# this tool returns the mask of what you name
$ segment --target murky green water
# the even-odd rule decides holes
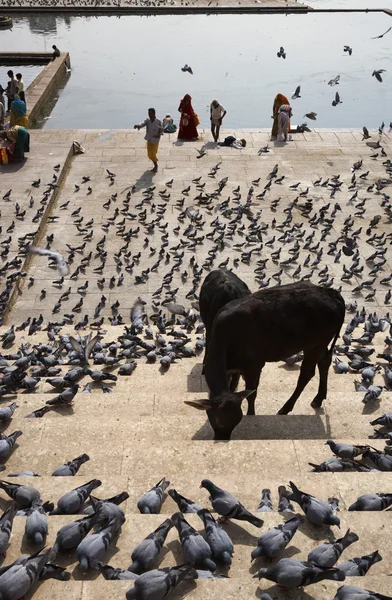
[[[71,54],[72,72],[45,127],[52,128],[127,128],[144,118],[148,107],[155,106],[159,117],[169,111],[177,120],[179,100],[188,92],[193,98],[193,104],[203,126],[209,126],[209,103],[216,97],[228,111],[224,124],[227,128],[270,127],[272,101],[278,91],[290,96],[297,85],[301,85],[301,99],[292,101],[295,123],[306,121],[303,114],[313,111],[319,116],[312,126],[337,128],[369,126],[374,127],[392,120],[392,32],[377,41],[370,38],[383,33],[392,23],[392,19],[384,14],[351,13],[347,14],[320,14],[302,15],[263,15],[159,16],[150,17],[126,16],[80,17],[48,15],[15,18],[14,29],[1,34],[2,45],[9,50],[50,50],[53,43]],[[386,69],[383,83],[379,83],[372,75],[373,69]],[[341,78],[338,86],[331,88],[326,82],[339,74]],[[194,75],[182,72],[181,68],[186,62],[193,67]],[[333,108],[332,101],[337,90],[343,103]],[[282,44],[287,52],[286,60],[277,57],[277,52]],[[352,57],[342,51],[345,44],[353,48]],[[325,0],[313,0],[313,4],[323,6]]]

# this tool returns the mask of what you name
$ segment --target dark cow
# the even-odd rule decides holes
[[[219,310],[229,302],[251,294],[251,292],[246,284],[234,273],[228,270],[219,269],[210,272],[205,279],[202,285],[199,298],[200,314],[206,330],[206,346],[203,364],[205,364],[214,320]],[[238,383],[239,377],[234,377],[235,384],[234,389]]]
[[[286,415],[293,409],[296,401],[309,381],[314,376],[316,365],[319,371],[319,385],[318,392],[311,405],[315,408],[320,407],[327,394],[327,379],[334,346],[338,338],[345,314],[345,302],[338,291],[303,282],[261,290],[247,297],[232,301],[221,309],[214,320],[205,365],[205,377],[210,390],[210,399],[186,403],[199,409],[206,410],[215,434],[215,439],[229,439],[233,430],[242,418],[241,401],[247,396],[248,404],[248,415],[254,415],[254,405],[261,372],[265,362],[280,361],[303,350],[304,357],[297,384],[293,394],[277,414]],[[246,391],[230,392],[228,382],[232,372],[239,372],[245,380]],[[327,347],[332,340],[331,348]]]

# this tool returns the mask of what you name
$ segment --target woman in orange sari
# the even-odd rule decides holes
[[[274,99],[273,110],[273,120],[274,118],[271,134],[271,141],[276,141],[278,133],[278,120],[279,110],[282,105],[290,105],[289,99],[282,94],[278,93]],[[288,124],[288,130],[290,130],[290,121]]]

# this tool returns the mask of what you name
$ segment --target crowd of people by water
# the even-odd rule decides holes
[[[9,79],[5,88],[0,85],[0,138],[6,142],[0,149],[0,164],[6,164],[15,160],[24,160],[24,153],[29,151],[28,117],[25,90],[22,74],[9,70],[7,74]],[[187,93],[180,102],[178,109],[180,114],[178,128],[169,112],[162,120],[158,119],[154,108],[148,109],[148,118],[138,124],[133,125],[135,129],[146,129],[145,139],[147,143],[147,156],[153,163],[153,172],[158,171],[158,149],[161,136],[166,133],[173,134],[177,132],[177,140],[196,140],[200,137],[197,128],[200,124],[200,120],[192,105],[192,97]],[[288,98],[280,93],[274,98],[273,111],[273,125],[271,133],[271,141],[288,141],[292,111]],[[246,147],[246,139],[237,140],[234,136],[227,136],[223,142],[219,142],[221,126],[227,111],[218,100],[214,99],[210,105],[210,116],[211,132],[214,142],[218,145],[229,146],[239,149]],[[54,59],[59,53],[58,49],[54,46]]]
[[[5,88],[0,83],[0,139],[2,142],[0,149],[0,164],[5,164],[24,159],[24,153],[29,151],[29,142],[30,138],[28,130],[28,118],[26,102],[25,89],[22,74],[9,70],[7,73],[9,80]]]

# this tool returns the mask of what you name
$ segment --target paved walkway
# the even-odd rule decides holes
[[[141,296],[153,331],[152,344],[158,343],[151,316],[160,309],[170,319],[164,303],[169,299],[190,308],[208,271],[227,262],[254,291],[265,281],[284,284],[305,276],[314,282],[341,287],[345,301],[383,317],[389,310],[386,279],[392,272],[390,245],[390,174],[385,163],[392,154],[392,135],[387,132],[380,137],[386,158],[367,146],[360,131],[321,131],[295,135],[289,144],[271,144],[267,130],[223,131],[247,140],[246,149],[217,148],[205,131],[198,142],[178,143],[175,136],[164,136],[159,149],[159,173],[152,175],[141,131],[52,131],[31,131],[31,151],[26,163],[0,169],[1,250],[0,269],[20,254],[19,241],[27,233],[37,232],[36,244],[63,253],[70,260],[71,274],[63,280],[45,257],[35,257],[17,269],[26,272],[13,296],[13,306],[0,332],[42,313],[44,321],[38,332],[30,336],[27,329],[17,332],[13,346],[2,353],[10,360],[22,342],[34,345],[49,342],[46,327],[52,321],[55,346],[64,333],[87,335],[91,323],[102,318],[103,343],[117,342],[124,330],[119,317],[129,326],[131,309]],[[37,487],[43,499],[56,502],[63,493],[96,477],[103,482],[96,495],[104,499],[125,490],[130,494],[123,507],[127,519],[120,536],[102,561],[126,568],[135,545],[177,509],[171,498],[165,498],[160,515],[139,515],[136,506],[141,495],[165,474],[179,492],[208,507],[207,493],[198,487],[205,476],[235,494],[250,510],[255,511],[263,488],[270,488],[275,512],[264,514],[263,531],[283,520],[277,511],[278,486],[293,481],[302,489],[326,500],[334,495],[340,500],[341,536],[350,527],[361,539],[345,551],[343,560],[377,551],[384,557],[365,577],[349,579],[347,583],[390,595],[391,526],[389,513],[348,513],[347,508],[363,492],[391,492],[392,476],[389,472],[349,473],[311,473],[309,463],[319,464],[332,456],[324,441],[329,438],[366,445],[374,429],[369,422],[392,407],[392,393],[383,389],[381,398],[365,406],[354,382],[362,377],[355,371],[340,376],[331,369],[328,400],[318,415],[309,406],[317,388],[317,376],[308,386],[290,417],[275,415],[294,387],[299,365],[269,364],[263,372],[254,417],[245,417],[228,443],[214,443],[205,415],[184,404],[184,400],[206,397],[208,392],[201,370],[201,356],[184,357],[165,370],[158,362],[149,364],[142,351],[134,373],[106,385],[113,393],[103,393],[100,384],[92,384],[91,393],[77,393],[73,408],[52,412],[37,420],[24,418],[57,394],[43,376],[33,391],[5,395],[0,408],[17,398],[18,408],[5,433],[20,429],[24,433],[7,462],[5,475],[31,469],[42,477],[8,479]],[[236,546],[229,580],[203,581],[181,587],[175,599],[189,591],[189,598],[252,599],[267,590],[274,600],[332,600],[340,583],[326,581],[297,592],[284,592],[270,582],[251,579],[263,562],[251,565],[250,554],[261,531],[234,521],[226,527]],[[106,581],[93,570],[82,576],[74,552],[57,559],[72,575],[70,582],[44,581],[33,596],[39,600],[116,600],[124,597],[132,582]],[[309,550],[332,534],[305,524],[283,555],[306,559]],[[24,539],[24,517],[17,517],[5,563],[38,549]],[[188,348],[196,348],[204,333],[183,329],[180,316],[163,333],[167,344],[186,335]],[[51,478],[52,469],[85,452],[91,457],[75,477]],[[183,559],[176,531],[169,532],[161,565],[181,564]],[[78,516],[50,516],[47,546],[53,544],[58,529]],[[365,345],[377,353],[391,349],[384,342],[390,328]],[[348,239],[356,240],[357,261],[341,252]],[[69,153],[73,139],[81,143],[86,153],[72,158]],[[42,199],[55,174],[60,185],[46,201]],[[383,371],[376,374],[374,384],[384,385]],[[372,446],[382,450],[385,440],[371,440]],[[0,508],[6,508],[7,496],[0,491]],[[190,514],[189,521],[200,530],[198,517]],[[147,327],[137,335],[148,343]],[[357,340],[364,331],[360,326],[352,336]],[[103,295],[107,298],[101,310],[96,310]],[[371,132],[371,142],[379,140],[378,132]],[[249,194],[251,211],[244,207]],[[267,177],[277,165],[276,177]],[[351,279],[343,277],[354,267]],[[90,380],[86,374],[80,388]],[[206,155],[197,158],[203,146]],[[378,224],[369,223],[378,214]],[[71,368],[63,364],[62,374]],[[95,272],[104,263],[103,273]],[[68,299],[59,300],[69,290]]]

